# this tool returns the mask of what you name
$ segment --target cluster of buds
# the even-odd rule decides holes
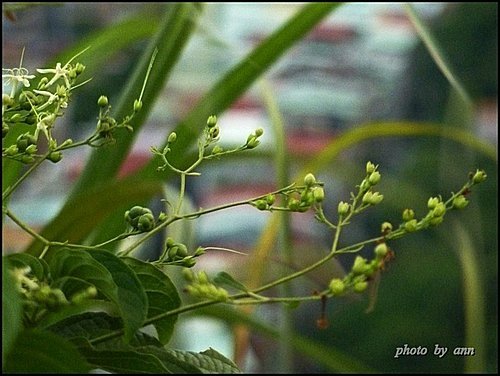
[[[53,311],[70,304],[77,304],[87,299],[94,298],[97,294],[97,290],[94,286],[90,286],[82,290],[77,292],[68,300],[63,291],[59,288],[50,287],[46,282],[40,282],[32,275],[30,267],[23,267],[21,268],[15,268],[11,270],[11,274],[14,278],[18,290],[24,298],[25,308],[34,314],[45,309]]]
[[[92,142],[99,140],[104,140],[105,143],[111,142],[115,141],[114,140],[113,134],[116,129],[121,128],[125,128],[130,131],[134,131],[132,127],[129,123],[133,116],[126,116],[120,124],[117,120],[110,115],[111,108],[107,96],[101,95],[98,99],[97,103],[99,107],[99,114],[97,120],[97,124],[96,135],[93,139]],[[136,100],[134,103],[134,114],[139,111],[142,106],[142,102]]]
[[[152,211],[148,208],[143,207],[139,206],[135,206],[125,212],[125,219],[130,226],[131,226],[133,230],[141,232],[147,232],[152,230],[155,226],[155,220]]]
[[[263,134],[264,132],[262,128],[257,128],[253,133],[248,136],[245,146],[246,149],[252,149],[258,146],[260,142],[259,139]]]
[[[210,280],[207,275],[204,271],[199,271],[197,274],[190,269],[184,269],[183,274],[184,278],[190,283],[186,286],[185,291],[191,295],[198,298],[203,298],[223,302],[228,300],[229,296],[228,291],[222,288],[217,286],[212,282]]]
[[[376,245],[374,249],[374,258],[370,261],[359,255],[357,255],[352,266],[351,270],[343,279],[335,278],[330,281],[329,290],[332,296],[338,296],[342,295],[350,289],[356,293],[362,293],[367,289],[368,283],[375,273],[380,270],[383,270],[387,262],[394,257],[393,251],[389,249],[385,242],[383,242]]]
[[[362,199],[362,204],[367,205],[376,205],[380,203],[383,199],[383,195],[378,192],[372,191],[372,187],[379,183],[381,179],[381,174],[377,170],[378,166],[375,165],[371,162],[367,162],[366,167],[366,177],[362,182],[360,186],[360,192],[363,194]]]
[[[300,195],[298,198],[294,197],[290,197],[288,201],[288,207],[290,211],[299,212],[305,212],[315,204],[319,204],[323,201],[325,196],[324,191],[322,184],[317,181],[315,177],[312,173],[308,173],[304,178],[304,186],[300,193]]]
[[[182,243],[176,242],[170,237],[168,237],[165,243],[165,248],[160,257],[156,262],[160,264],[165,264],[181,266],[188,268],[193,267],[196,263],[195,258],[200,256],[205,253],[205,249],[199,246],[191,256],[189,253],[186,245]]]

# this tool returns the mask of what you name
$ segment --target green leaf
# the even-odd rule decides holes
[[[148,298],[148,309],[147,318],[149,319],[162,313],[178,308],[182,304],[176,288],[167,275],[157,268],[149,263],[132,258],[123,258],[124,262],[133,269],[140,281],[145,291]],[[172,334],[175,323],[177,320],[177,314],[154,322],[153,324],[158,334],[159,339],[162,344],[166,344],[169,340]]]
[[[14,345],[16,351],[11,351],[8,355],[3,367],[4,373],[33,373],[37,374],[44,373],[87,373],[92,369],[90,366],[72,344],[57,335],[47,331],[33,330],[26,330],[19,335]]]
[[[248,290],[243,284],[236,280],[229,274],[226,272],[220,272],[215,276],[214,281],[217,284],[221,284],[232,287],[240,291],[247,292]]]
[[[2,348],[2,363],[5,363],[6,356],[9,354],[18,335],[22,328],[22,300],[20,294],[17,290],[14,279],[10,273],[10,263],[8,258],[4,257],[2,265]]]
[[[205,373],[240,373],[240,371],[234,362],[224,356],[215,350],[211,348],[200,353],[197,353],[189,351],[184,351],[169,349],[165,351],[182,361],[195,366]]]
[[[20,268],[25,267],[29,267],[31,270],[30,274],[31,274],[39,280],[37,281],[43,281],[47,279],[48,275],[49,268],[45,260],[41,259],[25,253],[14,253],[6,256],[12,266]]]
[[[69,276],[80,278],[94,285],[100,293],[117,305],[124,325],[126,338],[130,339],[135,332],[141,327],[146,317],[147,309],[147,298],[143,288],[132,270],[117,257],[109,252],[102,250],[83,250],[62,248],[54,252],[49,252],[47,256],[54,282],[61,278]]]
[[[118,304],[120,311],[120,315],[124,321],[125,339],[130,340],[134,334],[143,324],[147,316],[148,308],[148,302],[146,294],[142,285],[132,269],[125,264],[122,260],[110,252],[101,250],[92,250],[86,252],[92,257],[105,267],[109,271],[112,276],[113,280],[117,287]]]
[[[85,313],[75,316],[68,317],[56,323],[50,325],[49,329],[54,332],[69,340],[72,340],[80,338],[91,339],[99,337],[108,333],[123,328],[120,319],[111,316],[103,312],[85,312]]]

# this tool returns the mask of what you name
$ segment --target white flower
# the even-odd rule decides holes
[[[30,87],[30,82],[28,81],[36,76],[34,75],[28,75],[29,71],[25,68],[20,68],[6,69],[2,68],[2,78],[7,80],[2,85],[8,84],[12,84],[11,97],[14,96],[18,83],[22,83],[26,87]]]
[[[65,84],[67,88],[70,88],[70,85],[69,80],[67,76],[70,72],[68,68],[69,63],[65,64],[64,67],[61,67],[61,63],[57,63],[55,68],[54,69],[50,68],[44,69],[38,69],[36,70],[40,73],[54,73],[54,75],[52,79],[47,83],[47,86],[49,86],[56,82],[59,78],[63,77]]]

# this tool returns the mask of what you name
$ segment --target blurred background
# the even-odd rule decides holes
[[[266,96],[275,102],[283,119],[289,181],[306,166],[318,166],[315,176],[326,184],[326,210],[334,218],[338,201],[349,199],[349,194],[363,178],[366,161],[381,165],[383,204],[353,221],[340,242],[345,245],[378,235],[382,221],[400,223],[402,209],[410,207],[423,217],[428,197],[458,190],[475,168],[485,169],[489,179],[472,193],[468,209],[450,213],[440,227],[390,243],[396,257],[381,277],[375,309],[366,315],[370,294],[331,300],[325,305],[329,328],[317,328],[322,309],[320,302],[303,304],[297,308],[263,306],[245,311],[247,327],[237,312],[230,316],[216,309],[181,317],[170,346],[199,352],[211,346],[236,361],[244,372],[350,372],[361,369],[370,372],[464,372],[472,362],[481,372],[498,372],[498,269],[497,132],[498,46],[497,3],[414,3],[415,9],[432,31],[474,104],[473,122],[463,121],[462,108],[418,35],[402,4],[355,3],[342,5],[278,61],[268,72],[226,111],[218,115],[223,147],[243,145],[248,135],[259,126],[265,130],[261,145],[254,151],[200,166],[201,176],[188,181],[190,206],[205,208],[266,193],[279,187],[275,156],[278,140],[266,103]],[[196,29],[123,166],[119,176],[128,176],[149,161],[149,147],[158,145],[217,80],[304,5],[299,3],[210,3],[204,8]],[[2,67],[17,67],[24,46],[24,66],[30,70],[47,67],[48,61],[63,50],[105,28],[139,17],[147,24],[155,24],[164,11],[161,3],[56,3],[40,6],[29,6],[3,15]],[[250,206],[210,214],[174,230],[191,245],[228,247],[250,254],[246,257],[216,252],[204,256],[194,269],[215,273],[225,270],[243,281],[256,279],[249,266],[272,218]],[[92,132],[97,114],[96,98],[105,93],[113,103],[148,41],[144,39],[127,45],[101,67],[90,83],[79,89],[56,131],[59,138],[81,139]],[[40,228],[56,215],[85,164],[89,150],[79,148],[66,154],[63,163],[43,167],[13,198],[10,209],[35,228]],[[265,272],[259,276],[262,283],[324,256],[331,245],[331,233],[308,213],[291,216],[288,239],[277,240],[265,261]],[[349,133],[366,124],[383,126],[396,121],[410,125],[418,121],[470,132],[495,155],[444,137],[399,135],[360,137],[350,143]],[[347,255],[291,285],[292,294],[305,295],[324,289],[331,278],[350,268],[354,256]],[[477,320],[467,319],[468,275],[464,267],[464,254],[472,255],[479,277]],[[19,251],[31,241],[11,223],[3,223],[3,252]],[[394,358],[396,348],[404,345],[429,348],[426,356]],[[455,347],[475,347],[474,361],[451,353]],[[143,258],[154,258],[161,250],[161,239],[157,239],[158,247],[149,247]],[[451,350],[441,359],[432,354],[436,343]],[[285,246],[292,256],[293,266],[284,260],[280,251]],[[336,147],[339,152],[320,163],[319,156]],[[176,185],[175,178],[165,182],[166,193]],[[372,248],[361,251],[368,258]]]

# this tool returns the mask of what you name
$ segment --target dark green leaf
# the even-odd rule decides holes
[[[22,328],[22,302],[20,294],[17,290],[14,279],[11,275],[9,269],[10,267],[8,258],[4,257],[2,267],[2,323],[3,327],[2,332],[2,362],[4,363],[6,357],[12,348],[18,334]]]
[[[162,313],[164,313],[179,307],[181,303],[177,290],[171,281],[169,277],[156,267],[148,263],[132,258],[124,258],[124,262],[133,269],[140,281],[148,297],[148,312],[147,317],[148,319]],[[177,319],[177,315],[164,318],[153,323],[157,331],[160,342],[166,344],[169,340],[172,334],[175,323]]]
[[[36,374],[45,373],[88,373],[92,368],[85,360],[73,345],[55,334],[46,331],[30,330],[26,330],[19,335],[14,345],[16,351],[11,351],[8,355],[2,371],[9,373],[32,373]]]
[[[238,373],[240,372],[237,366],[229,359],[225,357],[214,349],[211,348],[200,353],[168,349],[166,351],[179,360],[186,363],[194,365],[205,373]]]
[[[236,280],[230,275],[226,272],[219,272],[214,279],[215,284],[220,284],[232,287],[240,291],[246,292],[248,290],[243,284]]]
[[[134,334],[143,324],[147,316],[148,308],[148,301],[145,291],[133,270],[129,267],[119,258],[110,252],[102,250],[85,251],[106,268],[112,276],[113,280],[117,287],[118,305],[120,310],[120,314],[124,322],[125,338],[131,339]]]

